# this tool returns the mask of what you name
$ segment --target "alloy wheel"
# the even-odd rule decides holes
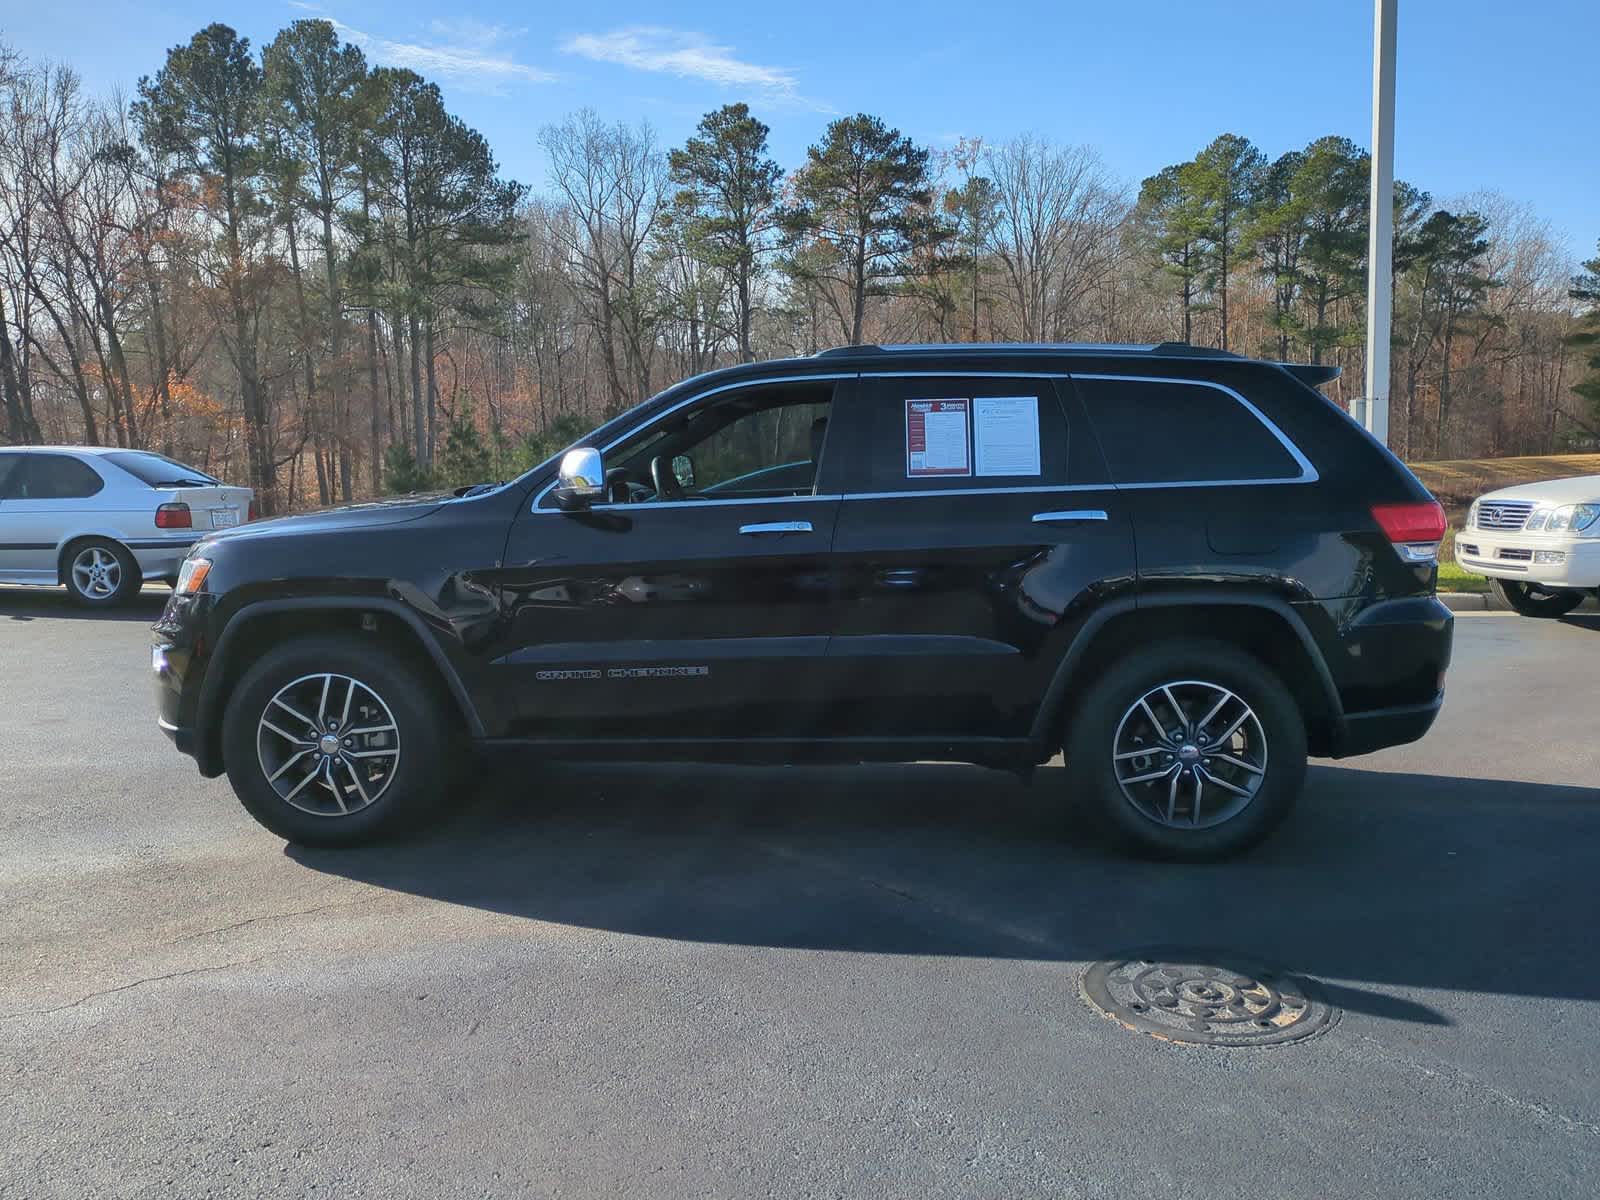
[[[1145,818],[1172,829],[1212,828],[1235,817],[1252,802],[1264,782],[1267,765],[1267,742],[1261,722],[1250,705],[1236,693],[1214,682],[1179,680],[1161,684],[1144,693],[1124,714],[1114,734],[1113,769],[1124,800]]]
[[[283,801],[311,815],[340,817],[365,809],[379,800],[395,778],[401,750],[398,727],[385,701],[369,686],[347,675],[328,673],[303,676],[282,687],[268,703],[257,725],[258,762],[269,784]]]
[[[76,587],[83,596],[93,600],[107,600],[116,595],[122,584],[123,572],[122,566],[115,554],[101,546],[90,546],[79,552],[73,560],[71,572]]]

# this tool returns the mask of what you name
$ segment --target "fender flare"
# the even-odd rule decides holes
[[[1038,742],[1048,741],[1051,730],[1058,724],[1067,696],[1067,689],[1074,672],[1104,626],[1114,618],[1135,611],[1203,605],[1225,605],[1266,610],[1283,619],[1298,638],[1313,668],[1334,727],[1335,741],[1342,740],[1346,724],[1342,701],[1322,652],[1299,613],[1283,598],[1259,591],[1241,592],[1228,589],[1207,588],[1122,597],[1106,602],[1087,617],[1059,663],[1035,717],[1031,737]]]
[[[259,619],[281,612],[358,611],[387,613],[403,621],[417,637],[443,679],[473,738],[482,739],[485,735],[481,716],[456,668],[417,612],[393,598],[327,597],[289,598],[257,601],[240,608],[227,621],[211,655],[202,682],[196,710],[196,747],[204,755],[221,718],[218,694],[227,673],[230,652],[240,631]]]

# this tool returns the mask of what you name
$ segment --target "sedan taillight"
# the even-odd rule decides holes
[[[256,500],[252,498],[248,505],[246,521],[252,521],[258,519],[259,513]]]
[[[155,514],[155,524],[158,529],[188,529],[193,527],[192,514],[189,506],[181,501],[159,505]]]

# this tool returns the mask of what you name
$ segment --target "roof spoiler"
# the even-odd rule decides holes
[[[1287,363],[1278,363],[1282,368],[1298,380],[1312,387],[1331,382],[1341,375],[1341,367],[1334,365]]]

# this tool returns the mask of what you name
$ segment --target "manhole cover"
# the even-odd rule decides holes
[[[1136,956],[1093,964],[1082,976],[1082,993],[1092,1006],[1129,1029],[1169,1041],[1198,1045],[1243,1046],[1281,1044],[1310,1038],[1333,1024],[1339,1011],[1324,1000],[1311,980],[1229,953],[1162,948],[1140,952]]]

